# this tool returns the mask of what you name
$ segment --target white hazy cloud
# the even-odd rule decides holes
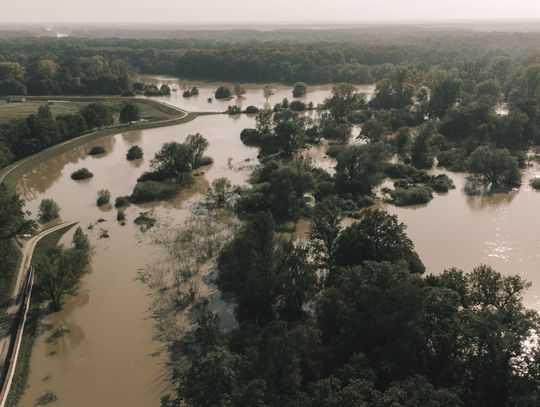
[[[441,20],[500,19],[540,19],[540,0],[333,0],[327,1],[313,0],[129,0],[0,0],[0,22],[136,22],[163,23],[182,22],[220,22],[224,23],[247,22],[353,21],[408,20]]]

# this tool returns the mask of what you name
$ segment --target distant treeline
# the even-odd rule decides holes
[[[336,82],[369,83],[380,80],[398,65],[425,71],[435,68],[451,69],[471,65],[476,69],[484,67],[496,56],[506,56],[516,60],[540,52],[540,33],[527,33],[411,30],[394,28],[385,33],[379,29],[371,33],[367,30],[319,31],[276,31],[273,36],[252,31],[233,31],[220,40],[218,35],[205,34],[195,39],[153,39],[23,38],[7,38],[0,41],[0,94],[119,94],[130,89],[136,73],[173,75],[183,77],[218,80],[292,83],[299,81],[310,83]]]

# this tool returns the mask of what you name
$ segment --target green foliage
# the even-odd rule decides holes
[[[305,96],[307,93],[307,87],[306,83],[302,82],[298,82],[294,84],[294,85],[292,93],[294,98],[299,98]]]
[[[415,251],[413,243],[405,234],[406,225],[398,222],[397,217],[378,210],[364,210],[357,222],[342,231],[336,242],[335,264],[339,266],[348,266],[359,265],[366,261],[385,261],[401,264],[414,273],[420,273],[425,270]]]
[[[207,202],[210,206],[220,208],[226,207],[231,205],[232,201],[235,191],[231,183],[227,178],[221,177],[213,180],[210,188],[207,195]]]
[[[71,248],[66,248],[60,246],[49,248],[43,257],[36,266],[36,272],[38,287],[40,291],[47,296],[50,301],[51,308],[56,311],[61,310],[66,294],[74,293],[78,281],[85,271],[86,267],[90,260],[92,250],[88,240],[80,228],[78,228],[74,235]]]
[[[136,104],[132,103],[126,103],[120,112],[120,123],[130,123],[135,122],[140,120],[141,116],[140,110],[138,106]]]
[[[111,194],[109,190],[105,189],[103,189],[98,191],[97,198],[96,202],[97,206],[102,206],[109,203],[111,198]]]
[[[539,190],[540,188],[540,178],[534,178],[530,180],[530,184],[531,186],[534,190]]]
[[[71,174],[71,178],[74,180],[81,180],[88,179],[93,177],[93,173],[92,173],[86,168],[82,168],[80,169],[75,171]]]
[[[510,188],[520,184],[521,175],[519,171],[516,159],[512,156],[508,150],[504,149],[491,148],[487,146],[480,146],[472,152],[467,161],[467,167],[469,171],[482,177],[485,183],[490,183],[497,187],[505,187]]]
[[[126,155],[126,159],[129,161],[137,160],[142,158],[144,154],[143,150],[140,146],[136,145],[129,147],[127,154]]]
[[[245,108],[244,113],[249,114],[256,114],[261,110],[258,107],[251,105]]]
[[[0,241],[5,241],[19,234],[34,232],[36,226],[35,222],[26,219],[26,215],[30,214],[24,210],[25,203],[18,194],[11,192],[5,183],[0,183]]]
[[[171,198],[178,194],[183,185],[173,180],[155,181],[147,180],[149,181],[139,181],[135,186],[131,196],[129,198],[130,202],[137,203],[151,202],[153,201],[166,200]]]
[[[111,109],[103,103],[95,102],[97,103],[91,103],[85,106],[80,110],[80,114],[84,117],[88,129],[96,128],[100,129],[104,126],[107,126],[113,124],[113,115]]]
[[[232,97],[232,93],[230,89],[226,87],[219,87],[215,92],[215,98],[218,99],[228,99]]]
[[[120,196],[115,199],[115,208],[121,208],[129,205],[130,202],[130,198],[126,196]]]
[[[243,143],[247,145],[256,146],[260,144],[261,140],[259,132],[255,129],[249,128],[247,128],[242,130],[240,134],[240,138]]]
[[[432,190],[430,187],[422,186],[410,186],[412,187],[401,188],[397,188],[389,192],[392,199],[391,202],[397,206],[419,205],[429,203],[433,198]]]
[[[335,178],[337,191],[343,194],[351,194],[354,196],[359,197],[372,194],[372,189],[384,178],[385,163],[391,156],[389,146],[381,142],[357,146],[352,146],[345,149],[338,155],[337,159],[336,174]]]
[[[60,208],[54,200],[50,199],[43,199],[41,202],[39,207],[38,218],[41,223],[46,223],[50,221],[59,217]]]

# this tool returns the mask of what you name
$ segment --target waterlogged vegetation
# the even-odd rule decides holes
[[[147,137],[136,133],[121,134],[102,144],[98,159],[86,156],[92,144],[63,159],[55,179],[41,188],[25,179],[20,188],[35,209],[37,198],[65,183],[64,178],[83,165],[94,174],[95,182],[69,183],[81,193],[72,198],[58,196],[64,216],[83,216],[98,228],[87,229],[96,243],[96,272],[87,276],[90,299],[78,309],[70,295],[86,262],[71,263],[71,249],[59,249],[43,261],[44,291],[62,316],[77,315],[86,326],[80,343],[104,343],[98,332],[114,330],[121,339],[107,338],[116,348],[110,356],[131,367],[113,377],[122,390],[114,402],[138,405],[156,404],[160,395],[162,407],[195,406],[357,406],[423,405],[442,406],[533,406],[540,395],[538,324],[538,306],[529,298],[534,273],[521,273],[522,257],[515,258],[498,270],[487,263],[498,261],[479,251],[465,268],[459,265],[463,253],[492,233],[473,227],[484,215],[496,222],[513,217],[511,203],[524,194],[533,201],[537,166],[530,158],[530,148],[538,143],[539,70],[535,55],[522,55],[530,45],[527,35],[516,55],[498,55],[491,34],[482,41],[473,33],[471,47],[464,50],[455,37],[445,38],[446,47],[435,56],[425,51],[433,46],[408,44],[403,56],[384,46],[374,49],[365,44],[240,44],[234,48],[205,44],[208,48],[165,52],[176,40],[135,42],[124,53],[132,65],[159,73],[188,72],[235,80],[236,84],[185,86],[146,85],[129,79],[124,90],[172,101],[177,90],[183,88],[182,99],[195,100],[210,89],[216,99],[236,99],[226,115],[212,116]],[[37,369],[53,368],[59,403],[77,404],[65,373],[47,363],[48,341],[41,341]],[[257,92],[267,103],[251,103],[249,87],[238,82],[253,79],[271,80],[295,83],[274,107],[268,103],[283,85],[261,83]],[[94,128],[109,125],[111,119],[102,107],[89,104],[80,115]],[[156,371],[148,381],[131,375],[150,353],[169,371]],[[14,201],[12,236],[32,227],[18,197],[5,196]],[[322,77],[336,82],[324,100],[310,103],[311,84]],[[135,349],[120,329],[133,335],[153,336],[164,348]],[[526,236],[513,245],[535,251],[540,239],[527,213]],[[57,366],[67,366],[73,353],[90,367],[83,345],[61,350]],[[430,239],[434,250],[451,247],[454,264],[432,261],[425,239]],[[166,377],[167,389],[140,398],[139,389],[156,377]],[[153,43],[164,58],[153,65],[141,59],[139,47]],[[91,405],[103,404],[102,391],[110,384],[91,378]],[[427,215],[426,224],[447,220],[446,228],[427,228],[419,239],[417,219]],[[31,383],[32,403],[45,391],[36,372]],[[352,82],[360,83],[376,79],[375,94],[364,95]],[[152,328],[133,318],[135,305],[142,320],[147,306],[156,325]],[[454,222],[471,228],[450,239],[446,234]],[[139,120],[127,103],[122,120],[127,123]],[[261,62],[272,59],[288,62],[267,70]],[[221,66],[245,51],[244,63]],[[91,321],[88,309],[113,321]],[[146,289],[132,290],[135,271]],[[76,329],[65,328],[61,337],[76,338]],[[107,48],[105,61],[114,61],[114,48]],[[337,61],[328,50],[346,49]],[[111,267],[111,252],[123,261]],[[505,224],[502,235],[517,229]],[[40,47],[26,51],[40,56]],[[114,194],[116,211],[108,205]],[[52,116],[44,110],[40,113],[48,121]],[[141,160],[143,150],[152,160]],[[318,55],[318,64],[306,63]],[[260,70],[247,70],[257,62]],[[92,289],[101,293],[96,302]],[[60,55],[57,64],[67,64]]]

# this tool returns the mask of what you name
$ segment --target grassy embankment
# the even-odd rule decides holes
[[[32,297],[21,345],[13,382],[7,400],[6,407],[15,407],[24,393],[28,380],[32,350],[39,324],[39,320],[43,315],[43,311],[40,307],[40,305],[36,300],[37,294],[34,290]],[[32,262],[34,264],[38,263],[48,249],[56,246],[64,234],[75,225],[68,225],[63,228],[51,233],[40,240],[35,247]]]
[[[5,182],[13,191],[24,173],[28,172],[41,163],[57,155],[96,139],[123,131],[147,129],[175,125],[191,121],[203,113],[186,112],[171,106],[153,100],[132,98],[130,99],[141,106],[142,116],[145,121],[128,125],[115,124],[101,130],[89,132],[81,136],[48,148],[36,154],[13,163],[0,171],[0,181]],[[82,103],[83,104],[97,101],[122,104],[127,98],[72,98],[62,98],[62,100],[74,101],[73,111],[78,111]],[[35,109],[42,105],[46,98],[33,98],[27,103],[32,103]],[[18,104],[9,104],[19,106],[24,111],[24,103]],[[13,109],[10,114],[17,115],[17,110]],[[0,105],[0,117],[3,113],[2,109],[3,105]],[[70,108],[67,106],[61,106],[65,110]]]

